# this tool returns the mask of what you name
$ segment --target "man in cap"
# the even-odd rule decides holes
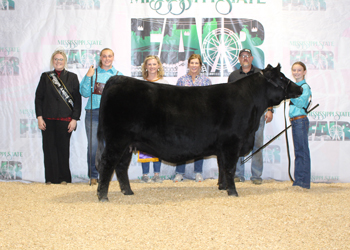
[[[261,69],[254,67],[252,64],[254,58],[252,54],[250,49],[245,48],[240,51],[238,60],[239,60],[241,67],[233,72],[229,75],[228,82],[233,82],[243,78],[250,75],[261,71]],[[259,127],[255,134],[255,138],[254,145],[252,153],[253,153],[263,145],[263,141],[265,121],[268,123],[272,121],[273,117],[273,107],[269,107],[266,113],[261,117]],[[261,177],[263,169],[263,159],[262,150],[252,157],[251,169],[252,175],[250,179],[255,184],[262,184],[262,179]],[[245,182],[244,173],[245,168],[243,163],[244,157],[240,157],[237,163],[234,181],[237,182]]]

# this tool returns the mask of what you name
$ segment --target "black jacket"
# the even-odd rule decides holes
[[[76,74],[65,70],[61,72],[60,78],[72,96],[74,101],[74,106],[72,111],[63,100],[59,94],[56,90],[47,74],[54,72],[52,71],[46,72],[42,74],[36,91],[35,100],[35,105],[36,117],[41,116],[44,118],[60,118],[71,117],[72,119],[79,120],[81,112],[81,96],[79,90],[79,83],[78,78]]]
[[[238,69],[234,71],[230,74],[228,78],[228,82],[233,82],[243,78],[247,76],[261,71],[261,69],[257,68],[252,65],[251,64],[251,69],[248,73],[244,73],[241,66],[239,69]]]

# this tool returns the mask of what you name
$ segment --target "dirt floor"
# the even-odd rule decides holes
[[[96,186],[90,186],[86,183],[80,183],[64,185],[46,185],[42,183],[0,182],[0,249],[350,249],[350,183],[312,184],[311,189],[307,190],[291,186],[291,182],[264,181],[262,185],[255,185],[248,181],[236,184],[239,197],[228,197],[226,191],[217,190],[217,180],[206,180],[200,183],[188,180],[178,184],[168,180],[161,183],[144,184],[134,180],[131,185],[135,195],[126,197],[121,193],[117,181],[112,181],[109,191],[109,203],[99,203],[96,194]]]

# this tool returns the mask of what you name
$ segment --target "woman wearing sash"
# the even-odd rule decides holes
[[[79,92],[79,83],[77,75],[71,72],[65,70],[67,63],[67,59],[66,54],[62,51],[55,51],[51,57],[51,66],[54,70],[42,74],[36,91],[35,102],[35,109],[38,122],[38,126],[42,131],[43,146],[45,173],[45,180],[46,184],[64,184],[71,183],[71,174],[69,166],[69,162],[70,140],[72,131],[75,130],[81,113],[81,96]]]
[[[160,171],[161,163],[158,158],[154,157],[143,152],[138,151],[138,161],[141,162],[143,175],[141,181],[146,183],[155,182],[161,183],[162,181],[159,175]],[[164,72],[162,64],[158,56],[150,55],[145,58],[143,65],[142,66],[142,76],[144,80],[151,82],[163,83],[168,84],[167,80],[163,79]],[[153,162],[154,175],[151,180],[148,175],[149,171],[150,162]]]
[[[86,74],[80,84],[80,92],[83,97],[89,98],[87,104],[85,108],[86,112],[85,121],[85,125],[88,142],[87,161],[90,168],[88,171],[88,175],[91,181],[91,185],[96,185],[98,178],[98,172],[95,166],[95,157],[97,149],[97,132],[101,95],[105,84],[111,76],[118,75],[123,75],[113,67],[114,53],[110,48],[106,48],[101,51],[100,56],[99,67],[95,70],[92,65]],[[93,93],[91,94],[91,89],[93,89]],[[92,136],[90,139],[90,134]]]

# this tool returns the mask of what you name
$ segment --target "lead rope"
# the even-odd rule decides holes
[[[287,130],[292,126],[290,125],[287,127],[274,137],[253,153],[244,159],[241,164],[242,165],[249,161],[253,156],[253,155],[257,153],[263,149],[267,146],[277,138],[283,133],[286,132],[286,135],[287,137]],[[288,138],[286,137],[287,149],[288,150],[289,168],[288,166],[289,172],[289,176],[292,182],[293,181],[294,181],[292,177],[291,178],[290,169],[290,162],[289,147]],[[314,110],[315,109],[320,105],[318,104],[311,109],[307,112],[307,114]],[[284,115],[286,119],[285,110],[284,109]],[[286,120],[285,121],[285,127],[286,125]],[[286,105],[285,107],[286,110]],[[283,104],[285,105],[287,104]]]
[[[90,146],[89,153],[89,167],[90,183],[90,187],[92,184],[91,185],[92,177],[91,179],[92,169],[92,105],[93,87],[93,75],[91,78],[91,96],[90,100],[91,104],[90,115],[90,135],[89,142]],[[96,74],[98,74],[97,73],[97,69],[96,70]],[[97,78],[97,76],[98,75],[96,75],[96,80]]]
[[[284,130],[285,132],[286,144],[288,160],[288,174],[291,181],[294,182],[294,180],[291,174],[291,164],[290,153],[288,137],[288,133],[287,129],[292,126],[290,125],[287,127],[286,109],[286,101],[284,101],[284,109],[285,125],[285,130]]]

